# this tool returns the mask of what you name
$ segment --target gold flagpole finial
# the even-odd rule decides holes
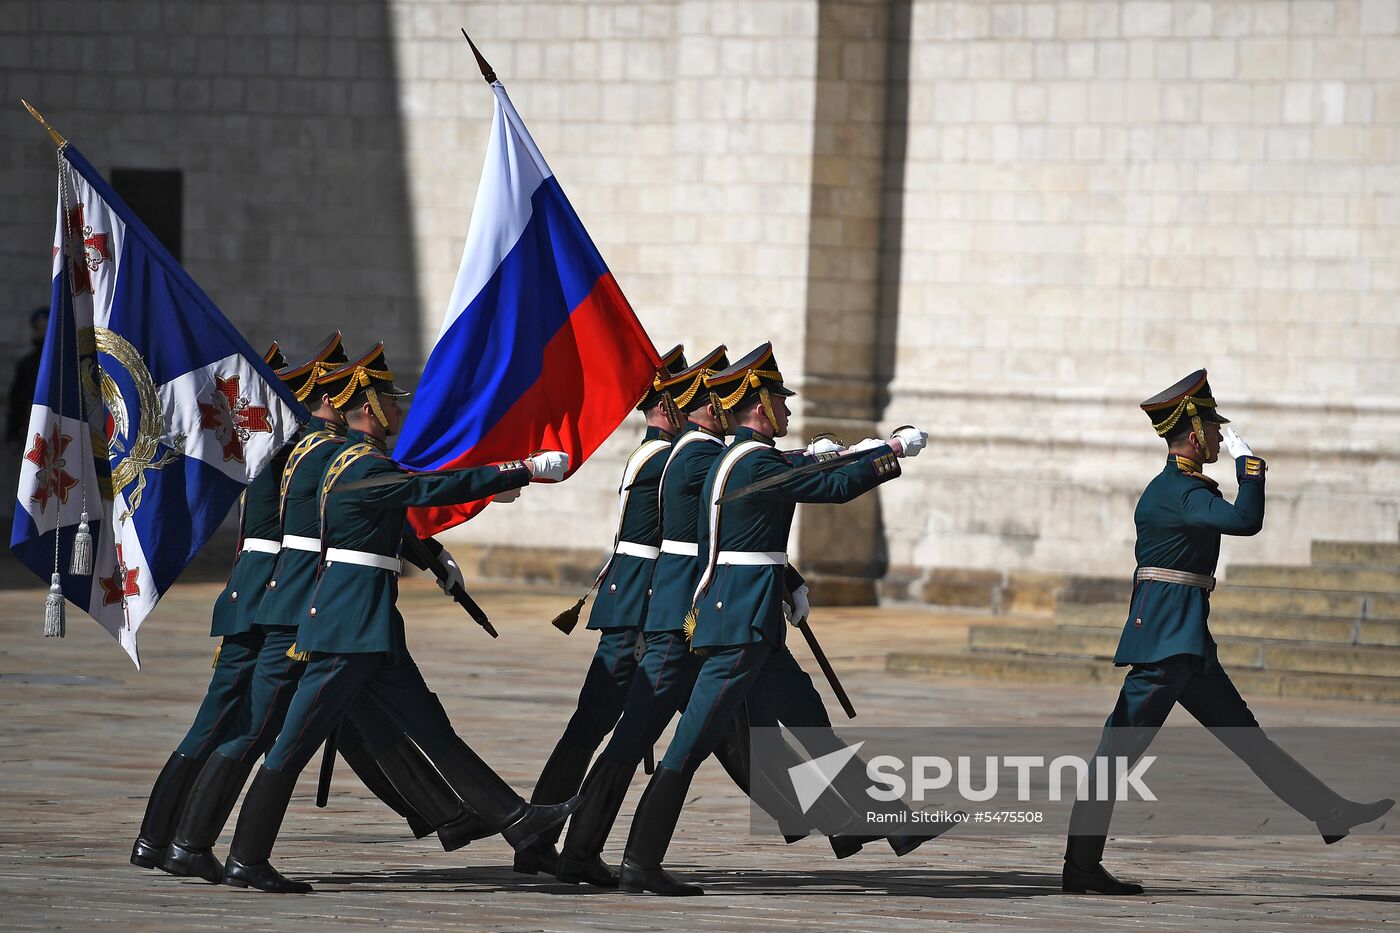
[[[21,103],[34,119],[44,126],[53,141],[58,148],[64,147],[67,143],[66,139],[55,130],[47,121],[27,100],[21,99]]]
[[[464,37],[468,43],[474,55],[485,81],[489,84],[493,84],[497,81],[497,77],[494,71],[470,38],[464,28],[459,27]]]

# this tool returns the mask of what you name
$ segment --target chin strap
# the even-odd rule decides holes
[[[775,436],[779,433],[779,427],[772,403],[770,394],[767,388],[760,386],[758,392],[761,406],[768,422],[772,428]]]

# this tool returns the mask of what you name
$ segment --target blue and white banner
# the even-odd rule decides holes
[[[37,382],[19,485],[11,548],[45,583],[58,570],[65,597],[109,630],[138,665],[137,632],[143,620],[217,527],[250,481],[295,432],[306,413],[262,359],[80,153],[70,143],[59,150],[59,195],[53,252],[51,313]],[[87,512],[94,546],[92,575],[69,575],[72,542],[82,513]]]

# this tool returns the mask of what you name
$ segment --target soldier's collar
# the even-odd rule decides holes
[[[326,432],[334,434],[340,437],[345,437],[347,433],[347,428],[343,423],[322,418],[319,416],[313,415],[309,418],[307,426],[309,430]]]
[[[645,440],[655,440],[657,439],[669,441],[673,439],[674,435],[670,432],[662,428],[651,425],[647,425],[645,436]]]
[[[1182,455],[1169,455],[1168,462],[1176,466],[1179,471],[1187,473],[1200,474],[1202,470],[1202,464]]]
[[[1202,465],[1187,457],[1179,455],[1170,455],[1168,459],[1168,465],[1174,465],[1181,474],[1201,481],[1212,489],[1218,488],[1219,483],[1201,471]]]
[[[687,421],[686,428],[689,431],[705,434],[711,437],[722,439],[722,435],[718,432],[709,429],[692,421]]]
[[[368,433],[354,429],[348,429],[347,436],[351,442],[368,444],[383,452],[387,452],[387,445],[385,440]]]
[[[754,441],[765,444],[771,447],[776,447],[774,438],[768,436],[758,432],[752,428],[745,426],[739,426],[736,430],[734,436],[734,441],[736,444],[744,441]]]

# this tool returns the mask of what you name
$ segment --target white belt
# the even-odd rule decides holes
[[[264,553],[275,554],[279,553],[281,549],[281,544],[277,541],[268,539],[254,538],[245,538],[242,543],[241,551],[252,551]]]
[[[723,565],[750,565],[754,566],[775,565],[785,565],[787,561],[787,552],[719,551],[715,563]]]
[[[284,548],[302,551],[307,551],[319,553],[321,549],[321,539],[296,535],[284,535],[280,545]]]
[[[402,563],[399,558],[368,552],[337,548],[328,548],[326,552],[326,564],[344,563],[370,567],[401,573]]]
[[[695,542],[688,542],[669,539],[665,539],[660,546],[660,553],[684,555],[694,557],[698,556],[698,544]]]
[[[620,541],[615,550],[615,554],[632,556],[647,559],[656,559],[659,555],[660,551],[657,547],[644,545],[632,542]]]

